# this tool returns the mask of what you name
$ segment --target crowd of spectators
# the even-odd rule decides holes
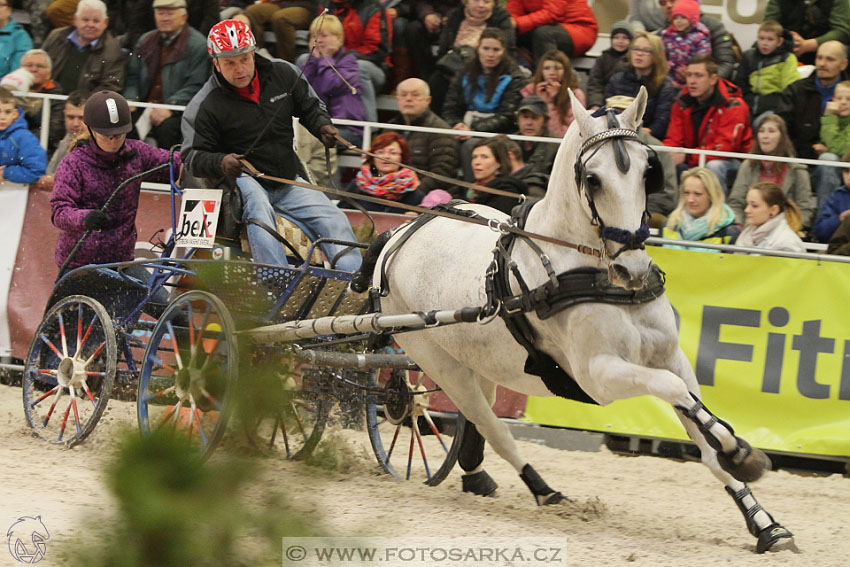
[[[15,123],[39,137],[43,104],[51,104],[50,135],[45,150],[53,170],[80,129],[78,115],[88,94],[108,89],[123,94],[132,106],[134,128],[129,135],[165,149],[183,141],[180,110],[134,106],[134,102],[186,106],[215,71],[206,50],[206,34],[220,18],[237,18],[251,27],[261,48],[256,57],[283,59],[298,67],[335,119],[378,121],[376,97],[384,92],[396,95],[400,113],[391,122],[403,125],[540,137],[562,138],[573,120],[572,103],[592,109],[625,107],[644,86],[649,95],[640,135],[646,142],[676,148],[664,156],[665,190],[647,205],[655,226],[683,236],[704,225],[688,202],[709,203],[708,229],[733,217],[734,224],[750,229],[750,207],[796,211],[801,226],[788,225],[805,238],[827,241],[850,214],[850,189],[844,169],[767,160],[758,156],[846,161],[850,150],[850,82],[846,73],[850,38],[849,0],[768,0],[755,44],[740,48],[719,19],[703,14],[699,0],[631,0],[629,17],[610,26],[610,46],[602,51],[584,82],[572,64],[597,42],[598,24],[586,0],[106,0],[59,0],[26,3],[33,19],[26,28],[13,19],[11,0],[0,0],[0,79],[8,90],[71,95],[67,102],[18,97]],[[543,196],[557,145],[495,138],[402,131],[373,148],[413,166],[411,170],[374,159],[364,164],[348,188],[416,204],[432,193],[488,203],[493,195],[454,187],[446,179],[457,178],[533,196]],[[299,158],[318,173],[325,166],[324,148],[304,130],[295,134]],[[753,154],[743,161],[707,154],[704,169],[714,175],[723,198],[722,208],[705,171],[693,174],[700,158],[678,148]],[[341,126],[341,137],[355,145],[362,144],[362,129]],[[296,31],[309,30],[308,50],[297,48]],[[779,202],[765,184],[774,184],[789,204]],[[49,188],[50,168],[35,175]],[[415,174],[414,169],[434,172],[444,179]]]

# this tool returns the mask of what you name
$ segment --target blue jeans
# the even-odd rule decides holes
[[[814,167],[811,175],[812,187],[815,192],[817,201],[817,211],[820,211],[823,204],[832,192],[839,187],[843,185],[843,181],[841,177],[841,169],[831,166],[819,165]],[[835,161],[841,161],[840,157],[833,153],[826,152],[817,157],[820,160]]]
[[[304,224],[314,235],[352,242],[357,241],[346,216],[338,207],[334,206],[324,194],[315,190],[289,185],[280,185],[268,191],[253,178],[243,175],[236,179],[243,201],[242,220],[256,219],[270,227],[276,227],[275,212],[286,214]],[[247,224],[247,230],[252,256],[256,262],[275,265],[288,265],[283,245],[262,228],[253,224]],[[335,269],[352,272],[359,268],[362,260],[359,248],[354,248],[337,259]],[[346,247],[334,244],[323,244],[321,248],[330,261]],[[296,181],[304,181],[301,177],[296,177]]]
[[[705,167],[717,175],[725,196],[728,197],[729,193],[728,184],[728,179],[734,181],[741,164],[740,160],[734,159],[723,160],[715,159],[706,162]]]

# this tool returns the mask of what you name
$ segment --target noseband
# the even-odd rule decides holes
[[[598,212],[592,195],[586,186],[586,164],[601,149],[605,142],[612,142],[614,146],[615,162],[619,171],[626,174],[630,168],[630,158],[625,146],[625,141],[634,141],[648,147],[644,142],[639,139],[636,131],[620,127],[615,114],[609,110],[608,117],[608,123],[609,129],[588,138],[581,146],[575,164],[575,178],[577,190],[581,193],[582,187],[591,212],[591,225],[600,227],[600,236],[603,241],[603,250],[605,250],[606,241],[611,240],[622,245],[610,258],[615,259],[625,251],[645,248],[644,243],[649,236],[648,220],[649,216],[648,211],[644,211],[639,229],[633,232],[626,229],[606,226]],[[591,152],[589,156],[584,157],[587,152]]]

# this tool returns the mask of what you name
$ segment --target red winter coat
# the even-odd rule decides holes
[[[393,21],[383,6],[376,0],[345,0],[332,2],[320,3],[319,8],[319,14],[323,10],[326,4],[330,12],[338,17],[342,24],[344,36],[344,47],[355,52],[356,58],[367,60],[379,66],[383,65],[388,68],[391,66],[390,57],[392,42]]]
[[[711,104],[703,119],[698,132],[694,130],[691,113],[697,102],[695,98],[689,95],[687,88],[683,89],[682,93],[673,106],[664,145],[668,146],[745,153],[750,151],[753,140],[749,119],[749,108],[742,96],[741,90],[734,84],[724,79],[719,79],[714,93],[711,99]],[[699,155],[687,154],[687,164],[693,168],[698,165]],[[707,156],[707,159],[728,159],[720,156]]]
[[[597,38],[598,26],[595,16],[586,0],[507,0],[507,9],[517,23],[516,31],[518,36],[528,33],[543,25],[559,24],[565,28],[572,39],[574,47],[574,53],[566,55],[572,58],[581,56],[592,47]]]

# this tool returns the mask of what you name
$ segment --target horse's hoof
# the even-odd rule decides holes
[[[557,504],[563,502],[570,502],[570,499],[559,492],[552,492],[545,495],[536,495],[537,504],[540,506]]]
[[[794,542],[792,533],[778,523],[774,523],[761,531],[759,535],[756,550],[757,554],[762,554],[768,551],[775,552],[788,550],[799,554],[799,550]]]
[[[771,462],[768,456],[760,449],[751,447],[748,442],[736,436],[738,447],[734,452],[727,454],[719,452],[717,454],[718,461],[722,469],[732,475],[736,480],[747,483],[755,482],[760,478],[766,470],[770,470],[771,466]]]
[[[462,476],[462,491],[472,493],[481,496],[493,496],[498,486],[486,471],[482,470],[478,472]]]

